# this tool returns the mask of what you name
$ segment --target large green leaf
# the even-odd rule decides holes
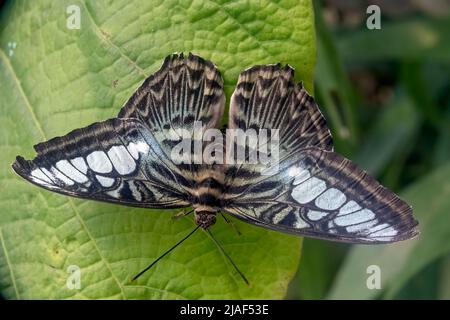
[[[417,239],[395,244],[369,247],[365,246],[355,246],[338,274],[336,281],[328,297],[334,299],[367,299],[376,297],[380,295],[387,298],[391,298],[415,275],[432,262],[441,257],[445,257],[450,251],[450,201],[450,163],[436,170],[407,189],[402,195],[413,207],[415,217],[419,220],[419,226],[421,233]],[[366,268],[371,265],[376,265],[380,267],[381,275],[381,290],[367,288],[366,283],[368,276]]]
[[[129,284],[129,278],[194,228],[192,219],[171,220],[172,211],[136,209],[73,199],[36,188],[13,174],[10,166],[17,154],[33,157],[32,145],[75,128],[115,116],[121,106],[143,79],[158,68],[164,56],[175,51],[191,51],[215,62],[223,74],[228,99],[240,71],[253,64],[284,62],[297,68],[296,78],[304,80],[307,88],[312,90],[312,75],[315,59],[313,15],[310,1],[222,1],[218,0],[196,1],[41,1],[11,1],[2,8],[0,14],[0,149],[0,185],[0,291],[7,298],[282,298],[298,264],[301,242],[298,238],[239,223],[243,236],[237,236],[232,229],[221,221],[211,230],[252,283],[248,288],[205,232],[199,232],[165,258],[135,283]],[[66,7],[72,4],[79,5],[81,14],[81,30],[69,30],[66,26]],[[66,286],[70,264],[81,267],[81,290],[69,290]]]

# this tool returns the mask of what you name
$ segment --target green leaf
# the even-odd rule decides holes
[[[448,53],[450,50],[450,36],[447,31],[450,26],[450,16],[439,18],[414,18],[407,20],[402,20],[382,23],[381,30],[377,31],[362,28],[358,31],[354,31],[343,33],[339,38],[339,48],[346,61],[350,63],[373,61],[379,61],[389,59],[401,59],[405,60],[418,59],[428,59],[432,61],[450,62],[450,57]]]
[[[388,298],[394,297],[410,279],[428,265],[439,258],[447,255],[450,251],[450,231],[448,227],[450,223],[450,163],[447,164],[415,183],[401,194],[404,199],[412,205],[415,216],[418,220],[421,233],[417,239],[391,245],[371,246],[354,246],[339,273],[332,289],[328,297],[332,299],[370,299],[382,294],[383,297]],[[366,268],[371,265],[376,265],[380,267],[381,273],[381,290],[369,290],[366,285],[366,281],[369,276]]]
[[[332,283],[333,277],[341,262],[344,255],[346,246],[337,244],[329,241],[318,241],[314,239],[305,238],[302,245],[303,252],[299,269],[290,286],[287,297],[289,299],[324,299]]]
[[[408,155],[411,144],[405,144],[405,141],[412,141],[420,127],[421,121],[414,101],[409,95],[398,89],[393,100],[388,102],[369,130],[361,147],[358,151],[354,160],[357,163],[371,174],[377,176],[392,160],[395,155]]]
[[[450,259],[448,256],[443,259],[444,260],[442,264],[441,271],[441,276],[439,286],[439,297],[437,298],[444,300],[449,300],[450,298]]]
[[[321,9],[321,1],[316,1],[314,7],[316,20],[315,22],[317,34],[317,45],[318,57],[315,75],[316,84],[315,89],[318,102],[323,108],[329,122],[329,125],[333,134],[333,139],[336,150],[340,150],[341,154],[350,154],[358,138],[359,132],[355,119],[356,99],[349,80],[344,69],[339,52],[336,47],[335,42],[331,33],[323,20]]]
[[[129,279],[194,228],[192,217],[175,221],[170,218],[176,210],[143,210],[74,199],[48,192],[33,186],[13,174],[10,166],[17,154],[33,157],[32,145],[75,128],[115,116],[121,106],[143,80],[160,66],[164,57],[175,51],[193,52],[213,61],[222,72],[229,98],[240,72],[251,65],[265,63],[288,63],[297,68],[296,75],[311,91],[315,52],[312,8],[310,1],[166,1],[35,1],[12,1],[3,6],[0,16],[0,123],[0,189],[0,291],[5,298],[65,298],[160,299],[283,298],[289,282],[296,271],[300,255],[301,238],[266,230],[236,221],[243,235],[239,236],[220,219],[212,231],[252,284],[248,288],[205,232],[199,232],[166,257],[135,283],[130,284]],[[79,5],[81,16],[81,30],[70,30],[66,27],[67,5]],[[70,290],[66,285],[69,265],[77,265],[81,271],[81,289]]]

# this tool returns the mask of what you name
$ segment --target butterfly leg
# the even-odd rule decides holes
[[[177,213],[172,216],[172,219],[178,219],[186,216],[193,212],[195,210],[193,210],[186,212],[184,211],[186,210],[183,210]]]
[[[234,221],[229,220],[222,212],[221,215],[224,219],[227,224],[228,224],[234,229],[238,236],[242,235],[241,234],[241,233],[238,228],[233,222]]]

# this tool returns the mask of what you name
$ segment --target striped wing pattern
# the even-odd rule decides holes
[[[279,130],[279,156],[280,160],[307,147],[316,147],[326,150],[333,150],[332,136],[325,119],[314,100],[306,91],[301,84],[296,84],[294,80],[294,70],[289,66],[283,67],[279,64],[273,65],[261,65],[252,67],[241,73],[230,103],[229,118],[229,128],[241,130],[256,129]],[[243,165],[239,165],[235,167],[228,168],[225,185],[233,185],[235,177],[240,176],[240,171]],[[234,144],[234,148],[243,148],[246,146]],[[269,137],[267,144],[272,143]]]
[[[123,118],[136,118],[145,123],[159,145],[162,151],[168,158],[172,158],[172,150],[188,135],[194,144],[195,141],[202,138],[202,133],[211,128],[218,128],[223,114],[225,103],[225,96],[223,88],[223,80],[217,68],[212,62],[190,53],[186,57],[182,54],[173,54],[166,57],[161,68],[145,80],[142,84],[120,110],[118,117]],[[217,174],[217,170],[212,165],[198,164],[195,160],[201,160],[202,154],[192,147],[189,159],[179,159],[179,163],[171,168],[172,172],[176,172],[193,183],[189,186],[190,196],[197,196],[200,190],[206,192],[210,189],[208,182],[211,175]],[[205,149],[209,143],[202,142],[202,148]],[[183,137],[179,130],[183,130],[187,134]],[[194,127],[194,123],[199,123],[201,127]]]
[[[142,207],[161,208],[183,207],[191,205],[193,189],[199,176],[203,176],[201,166],[176,164],[172,161],[171,149],[183,139],[176,129],[187,130],[191,135],[194,131],[194,121],[201,121],[203,129],[217,127],[224,109],[223,81],[217,69],[212,63],[192,54],[186,57],[181,54],[172,54],[165,59],[161,68],[145,80],[119,112],[118,118],[112,119],[75,130],[65,136],[55,138],[35,146],[37,157],[30,161],[18,156],[12,168],[20,175],[31,182],[47,189],[72,196]]]
[[[240,76],[231,100],[229,116],[229,127],[244,129],[280,129],[280,153],[291,153],[310,146],[314,146],[326,150],[333,150],[332,138],[323,116],[314,100],[306,91],[301,84],[296,84],[294,80],[294,71],[290,66],[282,67],[278,65],[269,65],[255,66],[244,71]]]
[[[313,237],[353,243],[378,243],[404,240],[416,235],[417,222],[412,218],[412,208],[349,160],[333,152],[311,147],[280,162],[278,173],[262,176],[254,166],[242,168],[239,177],[224,193],[223,210],[241,219],[272,229]]]
[[[167,57],[159,70],[145,80],[119,112],[118,118],[136,118],[145,123],[160,145],[166,155],[170,157],[173,146],[179,143],[181,139],[179,131],[181,129],[193,135],[198,128],[194,128],[194,121],[202,124],[201,130],[203,131],[209,128],[218,128],[222,117],[225,103],[225,97],[223,89],[223,81],[217,68],[210,62],[192,54],[185,57],[181,54],[174,54]]]
[[[413,219],[411,207],[349,160],[333,152],[331,135],[323,117],[314,101],[300,84],[294,84],[293,71],[290,67],[282,68],[278,65],[252,67],[242,73],[232,98],[229,127],[262,129],[267,128],[280,130],[279,167],[271,173],[271,170],[255,164],[239,164],[226,167],[226,177],[222,201],[222,207],[224,211],[246,221],[271,229],[313,237],[353,243],[383,243],[404,240],[417,235],[417,221]]]
[[[103,122],[95,123],[85,128],[77,129],[62,137],[55,138],[35,146],[37,156],[31,161],[18,156],[12,168],[20,175],[31,182],[47,189],[67,195],[140,207],[169,208],[189,206],[188,194],[182,187],[188,183],[182,175],[173,171],[174,166],[170,159],[165,157],[158,144],[147,128],[140,120],[115,118]]]

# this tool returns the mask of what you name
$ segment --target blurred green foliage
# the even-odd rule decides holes
[[[287,299],[450,299],[450,89],[450,16],[434,17],[422,12],[413,12],[399,18],[384,18],[381,2],[382,30],[368,30],[364,22],[351,28],[339,26],[330,27],[324,20],[323,4],[315,1],[318,58],[315,77],[316,97],[329,122],[334,138],[336,150],[353,160],[410,203],[420,224],[421,234],[417,239],[393,245],[373,246],[352,246],[305,239],[302,258],[296,278],[292,281]],[[380,290],[369,290],[366,285],[368,265],[380,266],[382,286]],[[375,97],[375,88],[382,97]]]

